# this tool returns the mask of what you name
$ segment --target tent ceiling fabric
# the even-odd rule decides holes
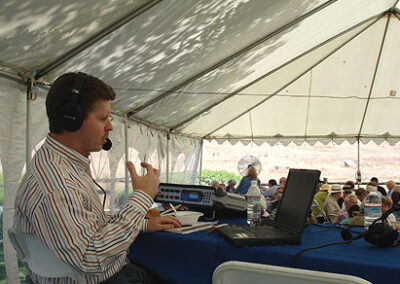
[[[399,113],[399,57],[396,50],[400,43],[399,30],[398,1],[394,0],[300,0],[266,0],[240,1],[236,0],[118,1],[52,1],[41,0],[32,2],[7,1],[0,13],[0,75],[23,79],[35,73],[41,82],[50,83],[60,74],[70,71],[83,71],[103,79],[116,89],[118,96],[112,107],[114,112],[158,129],[197,138],[262,143],[316,142],[345,141],[354,142],[358,136],[366,140],[397,142],[400,138]]]

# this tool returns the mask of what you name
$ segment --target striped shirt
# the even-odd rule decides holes
[[[45,142],[33,158],[19,187],[16,198],[14,228],[25,233],[35,235],[43,241],[61,260],[70,264],[84,273],[88,283],[98,283],[109,278],[121,269],[127,262],[127,251],[139,233],[141,228],[146,231],[147,222],[144,218],[153,201],[151,197],[139,190],[135,190],[124,206],[115,215],[105,215],[101,201],[97,194],[98,189],[92,179],[89,164],[89,159],[85,157],[48,136]],[[34,275],[30,277],[37,283],[74,283],[71,278],[54,278],[48,279]]]

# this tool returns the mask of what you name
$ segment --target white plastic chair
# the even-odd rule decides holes
[[[32,235],[25,234],[9,228],[8,233],[10,240],[17,252],[20,259],[28,270],[40,276],[48,278],[69,277],[73,279],[78,283],[86,283],[85,278],[83,273],[77,270],[70,265],[60,260],[53,251],[48,248],[42,241]]]
[[[212,282],[214,284],[257,284],[262,283],[275,284],[299,284],[320,283],[355,284],[373,284],[359,277],[342,274],[324,272],[309,270],[285,267],[237,261],[228,261],[218,266],[214,272]]]

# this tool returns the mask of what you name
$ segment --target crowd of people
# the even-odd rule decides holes
[[[394,181],[390,180],[385,183],[385,187],[379,185],[379,179],[374,177],[364,186],[356,186],[353,181],[348,181],[343,184],[330,184],[320,181],[311,207],[311,221],[315,222],[324,223],[344,224],[360,226],[364,226],[364,209],[363,202],[369,193],[371,187],[376,187],[382,201],[382,215],[391,208],[392,204],[396,204],[400,202],[400,187]],[[221,184],[215,180],[212,182],[212,186],[222,188],[228,192],[237,194],[246,195],[251,183],[251,180],[256,179],[262,195],[266,201],[265,209],[271,219],[275,218],[278,205],[285,187],[286,177],[281,177],[278,182],[274,179],[269,179],[267,185],[262,185],[254,167],[249,167],[247,175],[242,178],[238,186],[235,187],[237,181],[233,179],[229,180],[227,185]],[[396,218],[400,218],[400,213],[395,212],[387,217],[387,222],[394,226],[396,222]]]

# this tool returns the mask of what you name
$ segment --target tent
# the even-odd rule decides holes
[[[50,1],[42,0],[22,2],[13,0],[3,3],[0,15],[0,113],[1,119],[0,156],[3,168],[5,192],[3,233],[12,223],[15,192],[25,163],[29,161],[35,148],[48,132],[44,107],[44,100],[49,86],[60,74],[71,71],[82,71],[99,77],[115,88],[118,95],[112,106],[114,116],[113,149],[107,154],[101,152],[94,157],[106,163],[92,163],[96,178],[110,181],[107,188],[112,194],[123,183],[127,188],[126,173],[121,175],[119,170],[126,160],[134,158],[153,162],[164,174],[161,179],[192,183],[201,164],[201,148],[203,139],[247,143],[314,143],[370,141],[396,143],[400,139],[399,112],[399,58],[396,48],[400,44],[398,34],[400,29],[398,0],[284,0],[280,1],[266,0],[189,0],[163,1],[159,0],[93,1]],[[6,236],[4,242],[8,282],[17,282],[15,254]]]

